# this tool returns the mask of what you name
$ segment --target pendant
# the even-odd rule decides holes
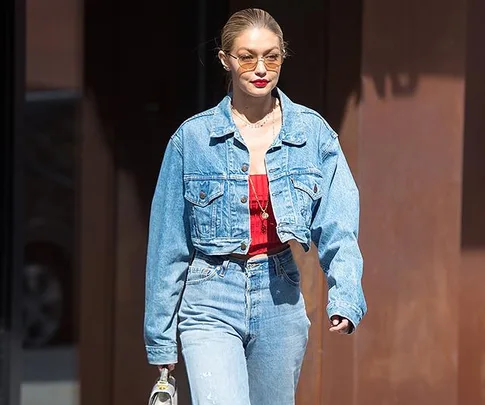
[[[269,214],[266,212],[262,212],[261,214],[261,218],[265,220],[269,218]]]

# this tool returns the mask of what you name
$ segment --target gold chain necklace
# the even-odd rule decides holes
[[[261,231],[266,234],[267,227],[265,223],[263,222],[266,221],[269,217],[269,215],[267,211],[268,210],[269,202],[270,197],[268,192],[268,199],[267,199],[265,207],[263,208],[260,202],[254,185],[251,176],[249,176],[249,181],[251,185],[256,201],[261,211],[260,215],[262,220]],[[275,114],[274,112],[276,108],[277,102],[278,101],[275,101],[275,105],[272,111],[272,123],[273,141],[275,137]]]
[[[269,213],[268,215],[267,211],[269,204],[269,196],[264,209],[261,204],[257,195],[255,187],[252,181],[251,176],[249,176],[249,180],[252,187],[253,192],[258,205],[261,211],[261,213],[260,215],[263,220],[265,220],[269,218]]]
[[[232,110],[234,114],[244,122],[245,122],[245,127],[250,128],[260,128],[264,126],[268,120],[269,114],[269,113],[264,117],[260,120],[254,123],[251,123],[246,117],[242,115],[233,107],[232,106]]]
[[[278,101],[276,98],[272,109],[273,110],[268,113],[260,120],[254,123],[251,123],[247,118],[247,117],[241,114],[236,110],[234,106],[231,105],[231,109],[234,114],[239,118],[246,123],[245,127],[252,128],[260,128],[264,126],[267,122],[269,119],[271,113],[273,113],[273,121],[274,119],[274,110],[278,105]]]

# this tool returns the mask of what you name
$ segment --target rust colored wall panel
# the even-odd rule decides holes
[[[460,272],[461,288],[459,317],[457,323],[459,330],[459,356],[458,360],[459,374],[459,404],[485,405],[485,296],[484,292],[485,278],[485,126],[484,108],[485,104],[485,54],[483,48],[485,9],[485,3],[480,0],[469,0],[468,18],[466,108],[465,135],[463,153],[462,231],[461,245],[462,249],[462,260]]]
[[[362,199],[362,228],[361,237],[366,265],[366,291],[370,310],[365,325],[359,332],[356,358],[358,378],[355,404],[456,404],[457,388],[457,353],[458,332],[456,327],[458,294],[456,286],[460,261],[459,245],[461,194],[462,132],[464,121],[465,27],[465,2],[447,1],[438,3],[413,1],[400,4],[382,1],[366,2],[363,17],[363,46],[362,70],[364,78],[360,117],[358,172]]]
[[[116,247],[115,232],[116,218],[115,214],[116,200],[116,163],[112,152],[114,111],[116,96],[116,89],[112,73],[115,69],[112,46],[115,33],[111,30],[102,30],[96,29],[106,23],[105,16],[110,14],[110,3],[99,3],[94,0],[85,0],[85,19],[90,22],[89,29],[85,29],[85,41],[86,47],[82,115],[82,132],[80,136],[79,172],[80,180],[79,207],[79,265],[80,291],[79,348],[80,405],[110,404],[112,399],[114,341],[113,337],[114,325],[113,321],[116,304],[114,300],[114,284],[116,277],[116,263],[115,259]],[[102,64],[92,63],[102,60]]]
[[[115,244],[114,235],[115,217],[113,208],[116,202],[115,193],[115,165],[106,139],[104,125],[96,110],[98,93],[89,92],[83,101],[83,136],[80,145],[80,155],[89,157],[89,164],[83,164],[80,169],[79,219],[79,244],[78,248],[80,273],[79,280],[80,307],[79,326],[79,371],[81,387],[81,405],[89,405],[95,403],[110,403],[111,397],[110,389],[112,381],[113,343],[113,314],[116,308],[113,300],[115,273]]]
[[[27,49],[26,76],[27,90],[60,89],[80,89],[82,82],[82,50],[83,46],[82,39],[82,0],[27,0],[27,21],[26,44]]]
[[[116,27],[132,27],[117,31],[118,57],[124,63],[118,66],[117,85],[120,92],[117,105],[119,119],[115,129],[117,136],[113,151],[117,161],[117,210],[116,217],[117,237],[116,252],[117,274],[115,289],[116,311],[114,321],[114,343],[112,404],[145,404],[157,373],[157,368],[148,364],[144,347],[143,328],[145,285],[145,267],[150,206],[165,147],[174,130],[182,122],[176,122],[177,107],[188,93],[183,86],[191,85],[193,92],[197,87],[192,72],[195,67],[182,63],[176,63],[172,56],[184,51],[184,37],[193,31],[187,29],[175,39],[173,35],[180,23],[178,19],[170,19],[161,24],[165,14],[182,16],[176,5],[152,1],[134,8],[131,1],[117,1]],[[179,405],[189,405],[188,390],[182,356],[180,354],[175,374],[179,385]],[[166,58],[172,58],[168,65]],[[184,61],[191,61],[188,55]],[[189,101],[185,100],[186,105],[194,101]]]
[[[462,405],[485,405],[485,344],[484,340],[485,334],[485,296],[483,289],[485,278],[485,248],[478,250],[466,250],[462,252],[460,294],[460,311],[456,324],[459,329],[459,350],[458,365],[459,369],[458,380],[458,404]]]
[[[359,335],[359,362],[366,371],[360,375],[359,390],[367,400],[361,403],[391,404],[414,402],[426,397],[429,403],[438,404],[454,396],[456,347],[456,284],[459,265],[460,189],[459,175],[461,168],[458,153],[461,147],[458,128],[453,125],[460,120],[459,113],[449,106],[449,101],[462,96],[462,86],[454,81],[426,79],[422,78],[420,88],[424,94],[443,95],[444,104],[435,99],[436,118],[428,126],[422,125],[418,128],[410,124],[418,119],[419,94],[412,104],[395,102],[395,106],[404,116],[400,118],[383,106],[375,105],[375,110],[368,104],[361,106],[364,113],[361,124],[367,139],[360,144],[361,156],[359,167],[362,195],[362,244],[366,261],[366,290],[370,309],[365,328]],[[366,82],[364,96],[373,92],[371,83]],[[394,115],[395,121],[379,118],[386,115]],[[430,102],[423,95],[422,104]]]
[[[325,356],[323,345],[322,345],[324,330],[327,326],[326,315],[324,305],[326,301],[325,286],[325,282],[323,273],[320,269],[316,248],[305,254],[301,246],[293,245],[292,249],[297,265],[301,272],[302,276],[302,289],[305,299],[307,313],[311,321],[311,327],[309,333],[309,341],[301,373],[299,387],[297,395],[297,401],[299,405],[312,405],[321,403],[322,399],[322,382],[319,376],[323,367],[323,363]]]
[[[352,0],[344,2],[336,0],[328,1],[325,31],[329,37],[326,47],[326,87],[324,116],[339,134],[339,139],[356,181],[358,182],[359,164],[359,105],[361,94],[361,34],[362,2],[358,0]],[[322,368],[322,404],[353,404],[355,399],[356,357],[356,344],[362,325],[355,335],[349,336],[332,335],[326,327],[321,345],[324,353]]]
[[[483,42],[485,35],[485,30],[483,22],[485,18],[485,3],[480,0],[469,0],[467,54],[466,114],[464,149],[463,156],[463,227],[462,244],[465,249],[485,249],[485,243],[485,186],[485,121],[484,117],[485,105],[485,54]]]

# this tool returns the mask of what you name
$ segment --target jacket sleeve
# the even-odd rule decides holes
[[[177,362],[177,313],[184,284],[188,265],[193,249],[190,237],[189,222],[184,198],[183,173],[183,157],[180,139],[175,134],[169,142],[166,148],[152,201],[149,225],[146,270],[144,335],[147,356],[149,364],[169,364]]]
[[[367,310],[361,282],[363,270],[363,261],[358,242],[359,214],[359,193],[338,140],[337,136],[334,132],[331,138],[321,151],[321,168],[324,178],[328,176],[327,185],[324,195],[315,209],[311,230],[312,234],[312,239],[318,248],[318,253],[320,264],[325,273],[328,286],[328,298],[327,313],[329,318],[334,315],[339,315],[349,319],[353,326],[351,333],[355,330]]]

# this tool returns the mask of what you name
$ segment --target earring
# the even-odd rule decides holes
[[[230,70],[228,66],[224,65],[223,64],[223,68],[227,71],[229,71]]]

